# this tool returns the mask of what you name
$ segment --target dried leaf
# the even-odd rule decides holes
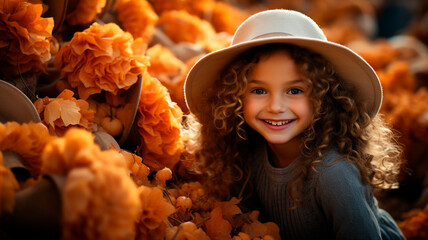
[[[223,215],[233,215],[242,214],[242,212],[240,208],[236,205],[240,203],[241,199],[238,199],[234,197],[229,201],[216,202],[215,207],[219,207],[222,209]]]
[[[232,226],[231,225],[228,221],[223,218],[222,211],[220,207],[216,207],[211,211],[209,220],[205,222],[205,225],[207,234],[211,239],[216,240],[224,240],[231,239],[231,238],[230,234],[232,230]]]
[[[79,113],[80,108],[77,106],[76,102],[69,100],[58,99],[55,101],[58,101],[61,107],[61,118],[63,121],[65,126],[79,124],[81,116],[80,111]]]
[[[57,101],[53,101],[46,105],[44,113],[44,118],[45,120],[50,126],[55,127],[54,121],[60,118],[61,116],[61,104]]]

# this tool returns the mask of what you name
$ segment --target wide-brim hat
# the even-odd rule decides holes
[[[190,111],[198,117],[200,112],[197,107],[199,105],[204,105],[203,98],[204,93],[207,89],[211,89],[223,68],[229,64],[238,56],[244,52],[258,46],[271,43],[284,43],[296,45],[310,50],[321,55],[329,61],[330,61],[338,75],[346,82],[352,84],[355,88],[356,94],[355,99],[360,102],[365,104],[367,113],[372,117],[376,115],[381,107],[382,99],[382,88],[379,79],[375,72],[369,64],[357,54],[347,47],[333,42],[328,41],[320,27],[309,17],[299,12],[290,10],[277,9],[259,12],[251,16],[239,26],[234,35],[230,46],[220,50],[212,52],[204,56],[192,67],[187,76],[185,84],[185,97],[186,103]]]

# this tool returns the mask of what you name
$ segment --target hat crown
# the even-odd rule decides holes
[[[313,38],[321,40],[327,40],[323,32],[317,24],[309,17],[297,11],[277,9],[277,10],[264,11],[253,15],[244,21],[238,28],[233,37],[231,44],[232,45],[256,39],[264,38],[293,36],[294,37]]]

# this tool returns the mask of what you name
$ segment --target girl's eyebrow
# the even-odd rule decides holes
[[[286,84],[295,84],[302,83],[306,82],[302,79],[295,79],[297,80],[292,80],[287,82]],[[262,84],[266,83],[264,81],[255,79],[252,79],[247,82],[249,83]]]

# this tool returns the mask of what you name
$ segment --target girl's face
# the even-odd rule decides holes
[[[247,88],[243,100],[243,113],[246,123],[265,138],[269,144],[277,145],[292,144],[301,141],[301,133],[311,124],[313,113],[313,109],[309,97],[309,87],[298,72],[296,65],[287,52],[283,51],[279,51],[267,57],[262,57],[260,60],[249,73]]]

